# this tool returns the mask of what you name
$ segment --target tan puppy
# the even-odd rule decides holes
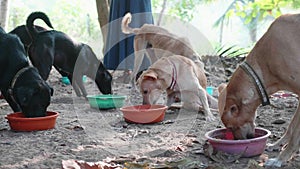
[[[143,104],[155,104],[164,91],[166,91],[168,96],[168,107],[172,102],[172,97],[180,92],[181,95],[181,100],[183,103],[183,108],[199,111],[203,110],[207,120],[211,121],[215,118],[211,112],[209,106],[207,97],[208,95],[205,89],[207,84],[206,77],[203,71],[191,60],[185,57],[178,55],[172,55],[174,56],[164,57],[160,59],[151,66],[148,70],[144,71],[138,80],[138,86],[140,87],[140,91],[143,96]],[[209,96],[210,102],[217,102],[213,97]]]
[[[222,91],[219,97],[219,110],[222,121],[226,127],[232,129],[233,132],[236,139],[245,139],[254,135],[256,110],[259,105],[264,102],[267,104],[268,96],[279,90],[287,90],[300,95],[300,47],[299,49],[300,43],[300,15],[283,15],[274,21],[268,30],[257,43],[246,59],[246,61],[258,76],[253,80],[252,72],[250,77],[247,66],[244,65],[236,70],[232,76],[227,86]],[[295,151],[299,150],[300,138],[300,114],[299,105],[292,120],[286,132],[281,139],[268,147],[271,149],[287,143],[286,147],[276,158],[268,160],[265,165],[272,166],[280,166],[285,162],[290,159]],[[258,79],[260,79],[261,84],[257,86]]]
[[[133,77],[137,74],[144,57],[145,53],[152,63],[153,63],[162,57],[170,56],[175,54],[184,56],[189,58],[196,62],[203,70],[204,66],[200,60],[200,56],[193,50],[191,44],[187,38],[179,37],[171,33],[167,30],[161,27],[150,24],[145,24],[140,28],[132,28],[128,26],[131,22],[132,17],[130,13],[127,13],[122,20],[121,28],[123,33],[128,34],[135,34],[134,43],[135,59],[134,64],[134,68],[132,73]]]

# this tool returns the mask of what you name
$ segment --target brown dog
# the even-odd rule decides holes
[[[173,55],[179,55],[187,57],[193,60],[199,67],[203,69],[204,67],[203,63],[200,61],[200,57],[192,48],[191,44],[187,38],[179,37],[171,33],[167,30],[161,27],[150,24],[145,24],[140,28],[132,28],[128,26],[131,22],[132,17],[130,13],[127,13],[122,20],[121,28],[123,33],[128,34],[135,34],[134,43],[135,59],[134,64],[134,68],[132,73],[133,77],[138,73],[139,68],[142,63],[145,53],[151,61],[152,64],[160,58]],[[151,46],[151,48],[147,47]]]
[[[264,105],[268,104],[268,96],[279,90],[288,90],[299,95],[300,91],[299,87],[300,85],[300,51],[299,47],[300,43],[300,14],[295,15],[284,15],[275,20],[267,31],[257,43],[246,59],[246,62],[237,69],[232,76],[226,88],[223,89],[219,97],[219,110],[222,121],[226,127],[232,129],[236,139],[244,139],[254,136],[256,109],[261,103]],[[290,159],[295,151],[299,150],[300,138],[300,111],[299,106],[287,130],[281,139],[269,146],[270,149],[286,144],[286,148],[276,158],[268,160],[265,165],[270,166],[280,166],[285,162]]]
[[[181,101],[183,101],[183,108],[199,111],[203,110],[207,120],[211,121],[211,120],[215,119],[209,108],[208,97],[210,102],[218,102],[214,98],[208,95],[205,89],[207,84],[206,77],[203,71],[191,60],[185,57],[178,55],[172,55],[174,56],[164,57],[160,59],[156,62],[144,72],[141,75],[138,80],[138,85],[143,96],[143,104],[155,104],[164,91],[166,91],[168,96],[168,107],[173,102],[169,100],[174,100],[172,97],[175,95],[181,94]]]

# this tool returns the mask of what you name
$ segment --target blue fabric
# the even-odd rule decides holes
[[[148,23],[153,24],[153,21],[151,5],[151,0],[112,0],[111,3],[108,29],[108,33],[106,43],[106,48],[104,51],[104,64],[107,69],[112,70],[132,70],[134,63],[134,52],[133,43],[134,35],[127,35],[122,33],[121,28],[121,22],[124,15],[129,12],[132,14],[132,21],[129,27],[141,27],[143,24]],[[140,70],[145,69],[150,65],[150,63],[146,56],[140,69]]]

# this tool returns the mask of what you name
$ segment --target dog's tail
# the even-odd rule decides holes
[[[134,33],[132,34],[137,34],[139,29],[140,28],[133,28],[129,27],[130,22],[131,24],[132,17],[131,13],[128,13],[123,17],[121,27],[123,33],[126,34],[130,34]]]
[[[27,18],[26,22],[26,26],[29,32],[33,38],[37,36],[38,32],[34,27],[34,23],[35,19],[42,19],[47,25],[49,27],[53,29],[53,27],[50,21],[50,20],[46,14],[42,12],[34,12],[30,14]]]

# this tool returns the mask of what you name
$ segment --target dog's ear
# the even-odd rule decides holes
[[[223,89],[227,87],[227,84],[223,83],[221,83],[218,87],[218,89],[219,95]]]
[[[155,73],[151,70],[147,69],[149,70],[145,70],[138,78],[136,82],[136,85],[139,86],[142,82],[144,80],[149,79],[153,80],[157,79],[157,75],[155,75]]]
[[[54,90],[47,82],[43,81],[43,82],[38,83],[38,89],[39,91],[44,90],[48,90],[50,92],[50,96],[53,96]]]
[[[226,86],[221,84],[218,88],[219,93],[218,102],[218,107],[220,115],[221,118],[225,107],[226,101],[227,91]],[[222,90],[219,89],[223,88],[222,89]]]
[[[158,76],[159,75],[155,72],[151,70],[146,71],[148,72],[143,73],[143,79],[150,79],[157,80]]]

